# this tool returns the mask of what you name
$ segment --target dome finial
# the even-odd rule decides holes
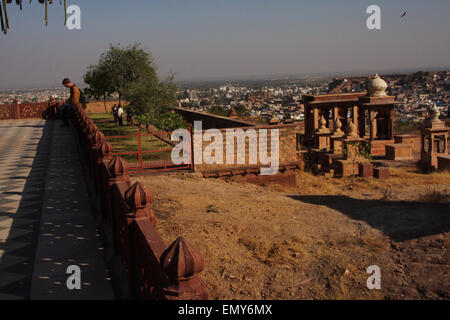
[[[385,91],[387,88],[387,84],[376,72],[375,76],[367,81],[367,94],[368,96],[377,97],[387,96],[386,92]]]

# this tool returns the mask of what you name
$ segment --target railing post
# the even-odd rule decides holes
[[[142,145],[141,132],[139,127],[138,130],[138,171],[139,173],[143,173],[143,167],[142,150]]]
[[[164,272],[168,278],[168,282],[166,287],[161,289],[159,293],[160,299],[175,300],[207,300],[208,296],[206,288],[197,275],[203,270],[205,265],[204,260],[200,252],[183,238],[179,237],[170,245],[162,255],[160,260],[160,264]]]
[[[190,168],[194,173],[194,146],[193,137],[192,126],[189,126],[190,140],[190,149],[191,161]]]
[[[13,116],[15,120],[20,119],[20,114],[18,100],[16,99],[14,99],[13,104]]]

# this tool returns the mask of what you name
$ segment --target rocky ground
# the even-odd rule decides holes
[[[391,179],[383,181],[371,178],[343,179],[316,177],[308,173],[298,174],[296,187],[261,186],[201,178],[193,174],[157,175],[135,178],[143,183],[153,192],[155,199],[152,205],[158,220],[158,230],[168,244],[180,235],[196,246],[205,258],[206,268],[201,274],[212,299],[450,299],[450,260],[449,255],[450,233],[450,173],[423,175],[410,168],[391,168]],[[371,264],[381,267],[381,290],[369,290],[366,285],[369,274],[365,271]]]

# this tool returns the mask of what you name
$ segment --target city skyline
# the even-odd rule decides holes
[[[35,3],[25,5],[22,12],[14,5],[8,6],[11,28],[7,35],[0,36],[0,47],[2,51],[0,89],[11,89],[37,86],[50,87],[59,85],[62,78],[68,76],[82,85],[81,77],[89,64],[96,64],[100,55],[111,44],[129,45],[137,41],[152,52],[161,77],[165,78],[170,72],[174,72],[178,81],[263,77],[273,75],[310,74],[366,73],[372,71],[386,72],[443,69],[450,65],[450,44],[445,36],[450,24],[445,15],[450,7],[448,1],[434,1],[428,4],[417,1],[399,1],[392,3],[385,1],[338,4],[330,1],[302,4],[295,1],[230,1],[223,3],[200,1],[132,1],[125,3],[100,0],[93,3],[82,1],[68,1],[81,7],[82,13],[82,30],[68,30],[63,25],[63,9],[58,5],[50,6],[48,28],[44,23],[42,6]],[[381,7],[381,30],[367,30],[366,25],[366,9],[372,3]],[[408,10],[407,17],[400,18],[404,10]]]

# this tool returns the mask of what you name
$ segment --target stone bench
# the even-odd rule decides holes
[[[374,169],[374,177],[380,179],[388,179],[390,175],[389,173],[389,169],[386,167],[378,167]]]
[[[386,152],[386,159],[391,160],[412,160],[412,150],[410,145],[406,144],[401,144],[395,143],[397,144],[388,144],[385,146]]]

